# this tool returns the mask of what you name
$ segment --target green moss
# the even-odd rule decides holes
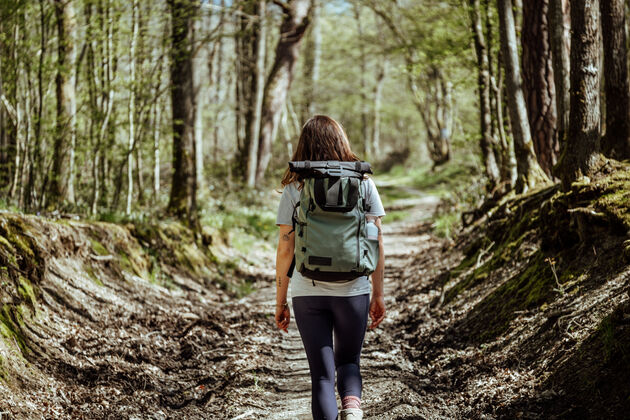
[[[515,254],[520,248],[529,233],[525,232],[511,242],[501,244],[499,247],[492,251],[493,244],[488,242],[487,238],[480,243],[475,253],[465,259],[454,269],[450,272],[456,275],[467,271],[476,265],[478,261],[483,263],[462,279],[445,293],[445,302],[451,302],[463,291],[471,288],[483,282],[490,276],[492,272],[501,268],[506,264],[515,259]],[[517,234],[516,233],[508,232],[507,236],[511,237]],[[519,232],[519,228],[515,226],[514,231]],[[485,256],[479,257],[484,252]],[[484,244],[485,248],[480,244]]]
[[[128,253],[120,247],[117,247],[117,251],[119,258],[119,262],[122,268],[127,271],[131,272],[142,278],[148,278],[149,274],[146,269],[143,256],[139,252],[130,254]],[[127,250],[134,251],[130,246]]]
[[[554,292],[555,280],[548,264],[541,253],[537,253],[529,263],[524,271],[510,279],[494,291],[475,307],[474,311],[479,322],[479,337],[481,341],[486,341],[504,333],[508,329],[510,321],[515,318],[518,311],[535,309],[552,299]]]
[[[0,356],[0,380],[1,380],[6,382],[9,378],[9,376],[5,366],[5,363],[3,358],[1,354]]]
[[[10,249],[8,250],[12,250],[14,249],[10,242],[5,238],[1,235],[0,236],[0,245],[2,245]]]
[[[23,310],[21,306],[14,306],[5,304],[0,312],[0,334],[6,343],[9,345],[17,344],[23,354],[27,354],[29,350],[22,332],[22,327],[24,323],[22,315]]]
[[[590,186],[590,189],[596,191],[599,195],[593,204],[595,208],[606,213],[616,222],[624,226],[625,230],[630,230],[630,169],[626,165],[625,170],[618,170],[613,172],[608,176],[600,180],[594,185]]]
[[[36,296],[34,291],[32,285],[28,279],[21,275],[19,275],[19,282],[18,291],[22,298],[30,304],[32,308],[36,308]]]
[[[110,255],[110,253],[104,245],[98,240],[94,238],[90,238],[93,250],[96,254],[101,256]]]
[[[84,271],[86,272],[88,276],[96,285],[100,286],[104,286],[103,282],[100,279],[95,273],[93,267],[89,264],[85,263],[83,266]]]
[[[3,244],[7,245],[10,244],[13,249],[26,255],[26,256],[33,257],[34,253],[29,244],[28,239],[24,236],[24,232],[28,232],[28,229],[26,225],[23,221],[16,217],[16,218],[7,219],[3,220],[0,226],[0,237],[4,236]]]

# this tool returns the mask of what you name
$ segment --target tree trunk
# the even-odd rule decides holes
[[[57,23],[58,48],[57,53],[57,72],[55,81],[56,93],[56,122],[55,126],[52,169],[49,180],[48,197],[48,207],[55,208],[60,206],[67,198],[67,190],[69,158],[68,138],[72,136],[72,119],[75,106],[75,100],[74,84],[72,79],[74,51],[74,41],[71,35],[74,30],[75,22],[73,2],[69,0],[55,0],[55,12]]]
[[[235,120],[235,125],[234,129],[236,140],[236,146],[237,150],[235,158],[237,168],[242,179],[246,181],[246,173],[248,152],[246,144],[246,137],[244,127],[246,108],[245,88],[247,79],[249,74],[246,67],[246,59],[247,49],[245,48],[244,35],[241,33],[240,36],[235,37],[234,44],[234,52],[235,58],[234,63],[236,76],[235,85],[235,102],[234,106]],[[241,27],[241,32],[243,29],[243,15],[236,15],[235,27]]]
[[[479,100],[480,108],[479,112],[480,118],[480,144],[489,190],[493,190],[498,184],[500,180],[500,174],[499,167],[496,160],[495,147],[496,147],[495,140],[492,134],[492,120],[490,96],[491,91],[490,68],[486,43],[483,31],[480,0],[470,0],[470,15],[472,26],[474,43],[477,60],[478,79],[477,77]]]
[[[167,209],[168,213],[185,221],[193,228],[198,227],[198,221],[196,205],[195,152],[194,126],[195,114],[193,76],[192,66],[193,62],[193,20],[198,7],[193,0],[168,0],[171,16],[171,46],[170,74],[172,105],[173,153],[173,171],[170,198]]]
[[[556,96],[557,134],[557,142],[559,146],[565,141],[566,133],[568,129],[569,123],[570,85],[570,29],[569,0],[549,0],[549,13],[550,41],[552,53],[552,58],[554,81]]]
[[[525,192],[539,184],[544,183],[547,179],[546,175],[537,162],[533,147],[521,79],[513,11],[512,10],[512,0],[498,0],[498,5],[501,47],[503,52],[507,89],[508,109],[510,113],[511,124],[516,156],[518,177],[515,185],[517,192]]]
[[[17,22],[14,21],[15,17],[10,15],[10,10],[0,10],[0,78],[1,82],[0,99],[0,113],[2,114],[3,124],[0,128],[0,191],[8,193],[16,169],[15,164],[18,142],[18,130],[16,109],[17,101],[18,63],[16,59],[17,47],[16,33],[18,29]]]
[[[224,48],[225,43],[223,37],[226,32],[224,28],[225,22],[225,0],[221,0],[220,5],[221,7],[221,11],[219,15],[219,36],[217,50],[218,54],[217,59],[216,79],[215,99],[215,103],[223,103],[223,99],[226,94],[222,95],[223,87],[223,63],[225,55]],[[213,148],[212,155],[213,163],[216,164],[219,151],[219,122],[221,120],[223,109],[219,108],[214,116],[213,125]],[[230,85],[229,80],[226,86]],[[227,92],[227,87],[224,91]]]
[[[506,185],[506,190],[510,190],[515,186],[517,177],[517,166],[514,151],[514,142],[512,138],[508,138],[506,131],[506,125],[509,125],[509,119],[505,117],[508,113],[505,109],[506,103],[505,97],[504,74],[502,70],[502,57],[500,51],[497,58],[496,72],[497,80],[491,80],[494,99],[495,113],[500,149],[496,150],[495,157],[500,164],[501,183]]]
[[[75,182],[76,168],[75,170],[76,158],[76,148],[78,124],[77,117],[77,102],[76,93],[78,90],[78,73],[80,62],[77,55],[77,49],[75,44],[78,40],[78,35],[77,26],[75,21],[73,12],[68,34],[71,40],[70,42],[72,46],[69,51],[70,79],[68,83],[72,86],[72,93],[69,99],[70,105],[70,142],[69,157],[68,176],[67,199],[72,204],[76,204]]]
[[[584,176],[590,176],[598,165],[600,144],[600,53],[599,0],[572,0],[571,5],[571,80],[572,92],[570,102],[570,121],[568,134],[558,166],[558,170],[564,189],[569,189],[572,182]]]
[[[160,61],[158,65],[158,74],[156,80],[154,97],[156,98],[154,105],[153,143],[153,187],[152,202],[157,203],[159,198],[160,186],[160,141],[162,122],[162,106],[160,93],[162,82],[163,60],[160,56]]]
[[[380,142],[381,111],[383,87],[389,65],[388,60],[383,56],[378,66],[378,71],[376,77],[376,84],[374,90],[373,122],[372,141],[371,149],[372,153],[371,159],[377,161],[383,158],[381,151]]]
[[[256,173],[256,186],[260,185],[262,181],[271,157],[271,145],[276,133],[280,117],[292,82],[295,66],[298,56],[300,44],[309,22],[308,17],[311,5],[311,0],[292,0],[287,3],[283,3],[284,15],[280,29],[280,37],[276,46],[274,62],[265,86],[258,155],[258,165]]]
[[[354,13],[357,26],[357,34],[359,45],[359,71],[361,107],[361,128],[364,157],[365,160],[372,160],[372,153],[371,140],[369,131],[368,116],[368,101],[366,75],[367,71],[367,63],[365,49],[365,41],[363,32],[363,28],[361,20],[361,5],[358,3],[354,3]]]
[[[256,184],[256,174],[258,163],[258,154],[264,90],[265,70],[266,42],[266,27],[265,23],[266,9],[266,0],[260,0],[257,5],[258,17],[258,24],[254,34],[256,48],[255,53],[255,66],[252,78],[252,85],[250,108],[248,114],[247,126],[248,136],[248,152],[246,181],[248,187],[253,188]]]
[[[129,131],[127,157],[127,191],[126,208],[125,212],[128,216],[131,211],[131,206],[133,195],[133,154],[135,138],[135,124],[136,102],[136,49],[138,29],[138,22],[137,11],[138,7],[137,0],[132,0],[132,31],[130,49],[130,85],[131,83],[128,114],[129,124]]]
[[[307,39],[307,45],[305,49],[305,77],[307,86],[305,90],[305,114],[302,119],[305,121],[316,113],[316,104],[315,100],[319,78],[321,55],[322,34],[321,33],[321,0],[313,0],[310,35]]]
[[[212,72],[213,52],[209,54],[204,43],[196,48],[196,51],[193,57],[193,84],[195,88],[195,96],[194,100],[195,108],[194,137],[195,135],[195,180],[198,191],[203,191],[204,179],[204,140],[207,138],[204,117],[204,110],[208,103],[207,97],[209,94],[207,87],[203,83],[206,78],[204,65],[206,62],[210,63],[209,85],[212,85]],[[202,33],[204,26],[210,26],[211,16],[195,18],[193,24],[193,33]]]
[[[606,104],[606,127],[605,134],[601,141],[602,151],[605,155],[620,160],[630,158],[630,91],[628,79],[625,6],[623,0],[602,0],[600,4],[604,59],[604,85]]]
[[[160,187],[160,137],[161,115],[161,106],[159,100],[155,103],[154,114],[154,121],[153,144],[153,203],[157,203],[159,197]]]
[[[548,12],[549,0],[528,0],[523,3],[523,27],[521,35],[522,47],[523,85],[534,149],[541,168],[550,176],[552,167],[556,162],[559,149],[556,134],[556,120],[555,89],[549,37]]]

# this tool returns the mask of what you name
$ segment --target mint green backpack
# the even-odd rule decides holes
[[[363,162],[317,161],[296,161],[289,163],[290,170],[298,174],[304,182],[299,201],[294,210],[293,223],[295,234],[295,257],[289,272],[290,277],[294,267],[304,276],[314,280],[335,282],[351,280],[364,275],[369,275],[375,270],[379,256],[378,229],[373,222],[367,222],[365,215],[368,210],[365,195],[366,188],[362,187],[366,173],[372,173],[369,163]]]

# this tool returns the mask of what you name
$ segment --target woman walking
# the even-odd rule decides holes
[[[293,214],[299,202],[304,181],[299,174],[288,170],[282,179],[283,191],[276,222],[280,229],[276,263],[276,282],[277,286],[275,320],[279,329],[287,332],[290,320],[290,312],[287,300],[288,287],[290,282],[293,308],[296,321],[308,359],[312,384],[312,412],[314,420],[333,420],[338,418],[351,420],[362,419],[361,403],[362,381],[360,371],[360,357],[369,315],[372,321],[369,328],[376,328],[386,316],[383,292],[384,258],[381,230],[381,217],[386,214],[373,181],[369,178],[360,183],[360,196],[364,201],[366,223],[372,222],[378,229],[378,262],[369,282],[368,276],[362,275],[347,281],[337,282],[307,278],[296,270],[288,277],[294,256],[295,236]],[[353,162],[360,160],[352,151],[343,128],[330,117],[318,115],[308,120],[302,130],[293,161],[330,161]],[[335,372],[337,377],[337,387],[343,408],[339,413],[335,391]]]

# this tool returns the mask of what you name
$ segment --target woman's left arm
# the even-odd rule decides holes
[[[294,242],[295,238],[292,226],[284,225],[279,225],[280,230],[276,258],[276,303],[275,318],[277,327],[283,331],[288,332],[288,327],[290,320],[290,311],[287,302],[288,287],[290,279],[287,275],[294,256]]]

